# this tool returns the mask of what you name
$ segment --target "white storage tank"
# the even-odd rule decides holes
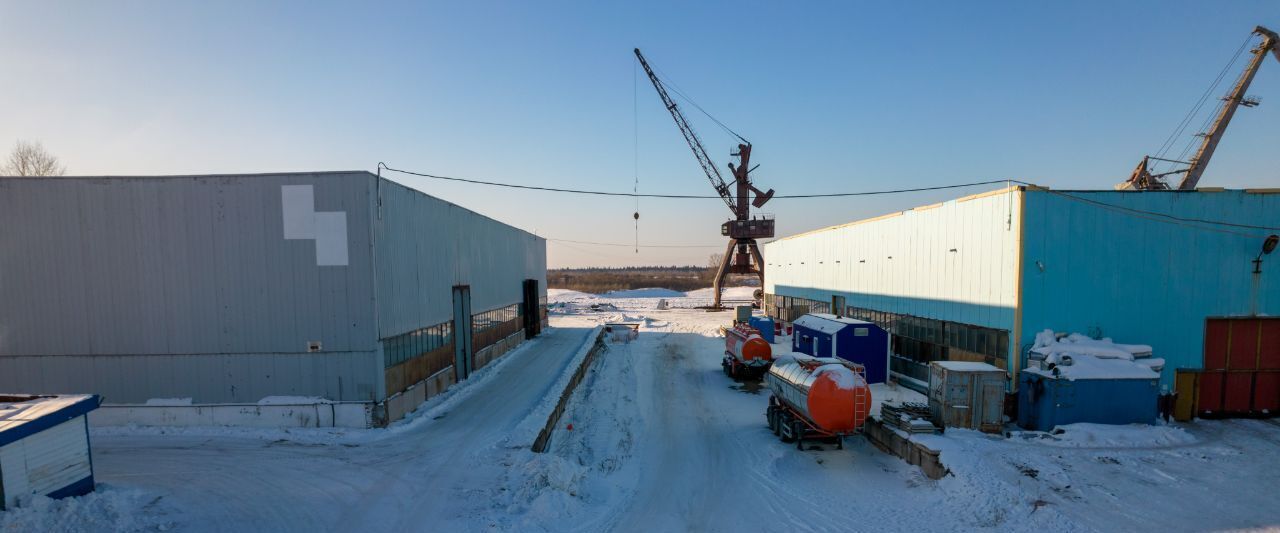
[[[57,498],[82,495],[94,490],[94,481],[86,414],[100,406],[100,397],[96,395],[41,396],[0,394],[0,509],[13,508],[30,496],[37,495]]]

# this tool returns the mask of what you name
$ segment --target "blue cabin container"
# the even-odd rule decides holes
[[[816,357],[838,357],[864,366],[868,383],[882,383],[887,381],[889,369],[889,334],[874,323],[826,314],[805,314],[793,323],[792,350]]]
[[[766,342],[773,343],[775,342],[775,338],[774,323],[772,319],[768,317],[756,317],[754,316],[749,319],[748,324],[759,331],[761,336]]]
[[[1057,426],[1074,423],[1125,424],[1137,423],[1150,424],[1158,418],[1158,376],[1153,372],[1151,378],[1106,379],[1072,379],[1036,369],[1022,371],[1019,378],[1018,409],[1018,425],[1028,430],[1048,431]]]

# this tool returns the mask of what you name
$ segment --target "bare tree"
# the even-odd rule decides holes
[[[65,167],[59,161],[57,157],[46,151],[42,144],[38,142],[18,141],[8,158],[0,168],[0,176],[59,176],[65,174]]]

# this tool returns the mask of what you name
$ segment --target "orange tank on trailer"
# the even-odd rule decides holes
[[[725,372],[731,377],[758,377],[767,371],[773,359],[771,345],[763,339],[758,330],[744,323],[740,323],[725,331],[725,356],[722,362]]]
[[[772,349],[770,344],[764,340],[756,329],[744,324],[740,324],[726,331],[726,353],[744,363],[757,362],[767,362],[772,360]]]
[[[836,438],[842,448],[842,437],[855,433],[860,430],[870,414],[872,399],[863,366],[836,358],[815,358],[800,354],[786,354],[775,360],[765,379],[773,394],[766,414],[771,430],[785,440],[793,440],[803,449],[802,440],[808,437]]]

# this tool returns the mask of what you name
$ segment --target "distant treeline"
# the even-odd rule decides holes
[[[566,289],[597,294],[617,290],[625,290],[656,287],[670,289],[682,292],[710,287],[715,273],[715,268],[686,266],[652,267],[584,268],[576,268],[548,270],[547,277],[548,287]]]

